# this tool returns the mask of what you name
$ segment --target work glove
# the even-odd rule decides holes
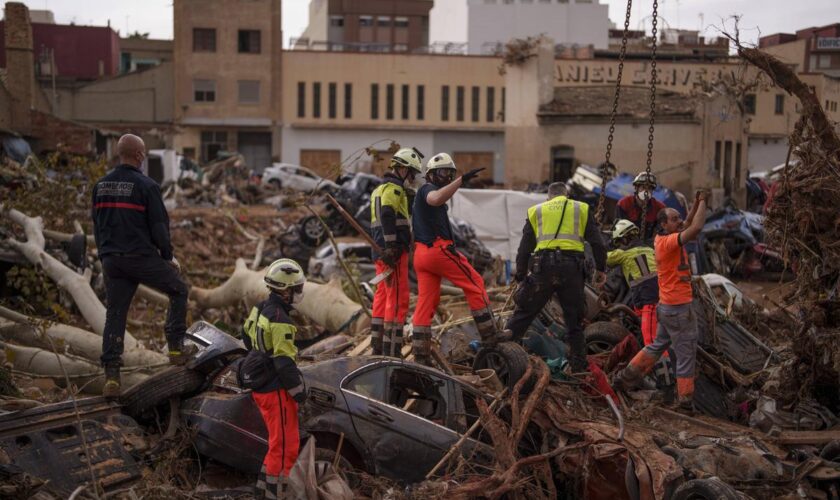
[[[167,263],[170,265],[180,274],[181,272],[181,266],[177,259],[173,256],[171,260]]]
[[[594,284],[597,289],[601,290],[606,283],[607,279],[606,273],[602,271],[596,271],[595,274]]]
[[[385,249],[382,254],[381,259],[390,267],[394,267],[399,260],[401,253],[401,249],[396,246],[390,246]]]
[[[298,404],[299,405],[303,405],[305,402],[307,398],[307,392],[306,390],[302,390],[293,396],[293,398]]]
[[[516,272],[513,276],[514,281],[518,283],[522,283],[525,279],[527,275],[527,272],[522,271],[524,272]]]
[[[487,168],[479,168],[471,170],[465,174],[462,175],[462,183],[465,184],[469,182],[472,179],[478,176],[480,172],[486,169]]]

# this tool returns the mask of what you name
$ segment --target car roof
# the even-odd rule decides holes
[[[383,364],[393,366],[407,366],[420,371],[427,371],[443,378],[451,379],[463,386],[467,386],[480,393],[478,389],[439,370],[414,363],[409,361],[383,356],[375,356],[366,355],[362,356],[345,356],[317,362],[301,366],[300,370],[305,377],[313,379],[325,384],[338,387],[343,379],[352,372],[367,366]]]

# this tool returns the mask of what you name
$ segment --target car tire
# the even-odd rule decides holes
[[[268,181],[269,184],[274,188],[278,190],[282,188],[282,181],[279,179],[275,178]]]
[[[820,457],[828,461],[840,463],[840,440],[833,440],[826,444],[822,449],[820,453]]]
[[[175,366],[166,369],[131,387],[124,392],[119,399],[125,413],[135,419],[141,419],[145,413],[167,401],[173,397],[194,394],[205,384],[205,376],[200,372],[181,366]]]
[[[511,342],[502,342],[493,347],[481,348],[476,355],[473,365],[473,371],[484,369],[491,369],[495,371],[500,381],[510,392],[525,373],[530,362],[527,352],[518,344]],[[536,379],[532,376],[522,387],[519,395],[526,395],[533,389]]]
[[[361,478],[358,471],[343,454],[338,457],[338,474],[347,482],[351,489],[355,489],[360,486]],[[321,465],[328,463],[330,466],[335,463],[336,451],[329,448],[315,447],[315,467],[317,479],[319,483],[326,468]]]
[[[314,215],[307,216],[300,223],[300,228],[299,232],[301,242],[310,247],[318,247],[326,238],[326,232],[318,216]]]
[[[688,481],[679,486],[671,497],[671,500],[738,500],[741,498],[736,490],[716,477],[704,479],[696,479]]]
[[[632,334],[623,325],[609,321],[598,321],[587,326],[584,331],[584,335],[588,354],[596,354],[609,351],[616,345],[622,341],[626,336]]]

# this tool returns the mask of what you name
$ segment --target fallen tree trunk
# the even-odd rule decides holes
[[[90,278],[88,274],[80,275],[69,268],[45,251],[45,241],[43,233],[43,221],[41,217],[30,217],[14,209],[6,211],[6,216],[24,229],[27,241],[21,242],[12,238],[8,240],[9,245],[26,257],[33,265],[41,266],[49,277],[61,288],[68,292],[72,297],[81,314],[96,334],[101,335],[104,330],[106,309],[97,296],[90,285]],[[126,330],[125,335],[125,347],[127,351],[138,347],[137,340]]]
[[[11,363],[14,370],[31,376],[52,378],[59,386],[66,387],[65,372],[73,384],[80,388],[83,392],[94,393],[101,392],[104,382],[104,373],[100,371],[98,366],[83,360],[41,349],[16,345],[0,342],[0,345],[5,351],[7,361]],[[136,371],[122,374],[123,384],[128,387],[147,379],[147,375]]]
[[[98,364],[102,349],[102,337],[98,336],[92,332],[69,325],[43,321],[45,328],[36,327],[42,320],[32,318],[0,306],[0,316],[11,322],[6,324],[0,323],[0,337],[23,345],[51,350],[50,338],[55,345],[57,350],[87,359],[93,363]],[[126,350],[123,354],[123,362],[126,367],[148,366],[167,363],[167,357],[161,353],[139,347],[134,349]]]

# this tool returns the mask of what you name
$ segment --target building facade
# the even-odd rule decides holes
[[[311,0],[309,8],[309,23],[303,34],[290,45],[297,49],[301,49],[385,52],[416,52],[426,47],[429,42],[429,14],[434,0]]]
[[[214,159],[220,151],[238,151],[244,155],[249,165],[261,169],[280,156],[280,130],[282,37],[280,0],[174,0],[174,121],[179,130],[174,141],[174,147],[185,154],[204,162]]]
[[[544,34],[559,44],[591,46],[597,49],[607,49],[610,24],[607,5],[595,0],[447,0],[437,2],[431,14],[432,33],[431,38],[433,42],[444,42],[467,43],[468,54],[495,54],[500,52],[508,41],[514,38],[525,38]]]

